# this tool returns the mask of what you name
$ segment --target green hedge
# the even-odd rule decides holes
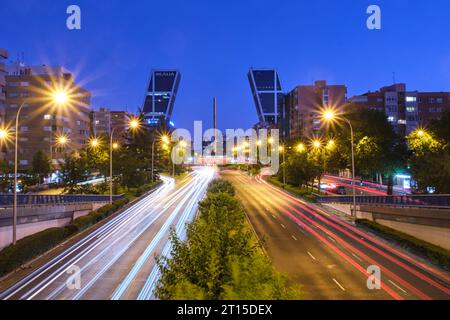
[[[57,228],[51,228],[29,236],[17,241],[16,245],[7,247],[0,252],[0,277],[19,267],[28,261],[58,245],[67,238],[91,226],[112,214],[129,202],[128,198],[123,198],[116,201],[111,205],[107,205],[92,212],[88,215],[75,219],[72,224],[65,227]]]
[[[404,233],[369,220],[357,220],[357,224],[368,228],[379,234],[383,237],[394,242],[401,247],[421,256],[447,270],[450,270],[450,252],[445,249],[414,237]]]
[[[15,269],[31,259],[47,251],[62,242],[64,239],[70,235],[73,229],[69,228],[50,228],[17,241],[16,245],[7,247],[0,252],[0,275],[3,275]]]

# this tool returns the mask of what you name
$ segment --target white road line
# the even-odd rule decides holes
[[[276,216],[272,214],[272,216],[275,220],[276,218]]]
[[[290,236],[296,241],[299,240],[293,235]]]
[[[388,281],[398,289],[404,293],[407,294],[407,291],[406,291],[395,283],[393,281],[389,280]]]
[[[353,253],[351,254],[357,259],[362,262],[363,260],[357,255]]]
[[[286,226],[283,224],[281,224],[281,227],[284,229],[286,229]]]
[[[333,278],[332,280],[337,284],[342,291],[346,291],[344,287],[335,279]]]
[[[329,236],[328,237],[331,241],[336,242],[336,240]]]
[[[316,261],[317,259],[308,251],[307,250],[308,255],[314,260]]]

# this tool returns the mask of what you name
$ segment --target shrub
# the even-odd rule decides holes
[[[450,270],[450,252],[445,249],[396,230],[377,223],[369,220],[357,220],[358,225],[364,226],[378,233],[383,237],[387,238],[402,247],[424,257],[433,263],[442,267],[447,270]]]
[[[236,195],[235,194],[235,190],[231,183],[228,181],[221,179],[216,179],[211,182],[208,187],[208,193],[227,193],[232,196]]]
[[[85,216],[80,217],[76,219],[69,225],[65,227],[47,229],[19,240],[15,246],[10,246],[4,249],[0,253],[0,276],[12,271],[26,262],[56,246],[68,237],[86,229],[110,215],[128,203],[129,199],[124,198],[117,200],[111,205],[106,205],[96,211],[94,211]]]
[[[15,246],[11,245],[0,252],[0,276],[5,274],[15,269],[35,257],[45,252],[59,244],[62,241],[70,234],[70,230],[65,228],[51,228],[18,240]]]

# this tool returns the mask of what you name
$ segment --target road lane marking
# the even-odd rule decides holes
[[[276,218],[276,217],[273,213],[272,216],[275,220]]]
[[[404,293],[407,294],[407,291],[406,291],[398,285],[392,281],[391,280],[387,280],[398,289]]]
[[[346,291],[344,287],[334,278],[332,280],[335,282],[342,291]]]
[[[308,255],[314,260],[316,261],[317,259],[308,251],[307,250]]]
[[[285,229],[286,229],[286,226],[283,224],[281,224],[282,228]]]
[[[332,241],[336,243],[336,240],[329,236],[327,237]]]
[[[296,241],[299,240],[293,235],[290,236]]]
[[[351,254],[357,259],[362,262],[363,260],[357,255],[353,253]]]

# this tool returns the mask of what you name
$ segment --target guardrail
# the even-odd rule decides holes
[[[109,195],[48,195],[26,194],[18,194],[17,197],[17,205],[20,206],[43,205],[71,204],[83,203],[104,202],[109,202]],[[0,207],[8,207],[13,205],[13,194],[0,194]],[[113,201],[120,199],[124,197],[124,195],[113,195]]]
[[[389,205],[396,206],[420,206],[443,207],[450,207],[450,195],[409,195],[387,196],[365,196],[357,195],[356,200],[357,204]],[[344,196],[325,196],[314,194],[315,198],[318,202],[325,203],[342,203],[349,204],[353,203],[353,197],[348,195]]]

